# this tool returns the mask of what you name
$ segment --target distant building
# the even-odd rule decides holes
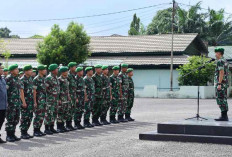
[[[159,90],[168,90],[170,87],[170,67],[171,59],[170,61],[171,47],[171,34],[163,34],[161,35],[152,35],[130,36],[96,36],[91,37],[90,47],[92,54],[83,64],[85,66],[92,66],[95,64],[102,64],[111,66],[118,65],[125,63],[129,64],[130,67],[134,68],[134,79],[136,90],[141,90],[147,85],[157,85]],[[207,56],[208,54],[208,49],[199,37],[198,34],[174,34],[174,88],[179,88],[178,83],[178,73],[175,69],[181,65],[188,63],[188,57],[192,55],[199,55],[203,54]],[[9,59],[9,64],[17,63],[21,67],[26,64],[30,64],[35,67],[38,65],[36,58],[37,51],[36,50],[36,46],[38,42],[43,41],[42,39],[3,39],[9,42],[8,46],[13,56]]]

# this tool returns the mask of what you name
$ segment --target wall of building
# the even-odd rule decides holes
[[[152,85],[158,86],[157,87],[160,92],[161,91],[168,91],[170,88],[170,70],[168,69],[147,69],[141,70],[135,69],[133,78],[135,86],[135,90],[140,91],[142,91],[143,90],[145,86]],[[173,88],[177,88],[173,90],[178,90],[179,87],[178,82],[178,73],[175,69],[173,72]]]

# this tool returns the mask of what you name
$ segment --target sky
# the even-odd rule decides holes
[[[79,23],[84,25],[84,28],[89,35],[94,36],[106,36],[114,34],[127,35],[132,17],[135,12],[140,18],[142,23],[146,26],[152,21],[152,19],[158,10],[163,9],[170,7],[172,0],[5,0],[1,2],[0,17],[0,27],[8,27],[12,31],[11,35],[16,34],[22,38],[26,38],[31,36],[37,34],[45,36],[49,33],[51,28],[54,24],[58,24],[62,29],[66,29],[67,25],[72,21]],[[72,20],[32,22],[1,22],[7,20],[35,20],[68,18],[86,16],[98,14],[102,14],[121,11],[144,7],[155,5],[159,4],[163,4],[161,5],[150,8],[133,11],[126,12],[112,15],[102,16],[87,18],[80,18]],[[232,13],[232,0],[202,0],[202,8],[207,8],[209,7],[213,9],[218,10],[222,8],[228,13]],[[177,2],[192,5],[196,4],[199,0],[176,0]],[[183,7],[187,9],[189,7],[185,6]]]

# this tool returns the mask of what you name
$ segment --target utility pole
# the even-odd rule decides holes
[[[173,91],[173,53],[174,39],[174,24],[175,20],[174,22],[175,13],[177,6],[177,2],[176,4],[175,0],[173,0],[173,5],[172,20],[172,35],[171,50],[171,57],[170,72],[170,91]]]

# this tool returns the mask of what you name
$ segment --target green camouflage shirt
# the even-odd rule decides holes
[[[103,86],[103,98],[106,99],[110,99],[110,79],[107,75],[106,77],[103,73],[102,78],[103,84],[102,88]]]
[[[33,87],[36,91],[36,101],[39,102],[46,102],[46,91],[45,78],[40,76],[41,75],[37,75],[33,80]]]
[[[59,82],[57,76],[55,76],[50,73],[45,79],[46,88],[47,96],[47,102],[49,102],[58,101],[60,92],[60,87]]]
[[[98,98],[102,98],[103,92],[103,88],[102,90],[103,86],[103,83],[102,76],[97,74],[98,73],[95,73],[92,78],[94,80],[95,84],[95,97]]]
[[[220,70],[224,70],[224,76],[222,81],[222,85],[224,85],[224,87],[228,88],[229,84],[228,78],[229,74],[229,65],[226,59],[225,60],[223,56],[222,58],[216,61],[215,75],[214,80],[215,87],[216,87],[219,81],[219,76]]]
[[[94,81],[91,77],[85,76],[84,78],[86,91],[87,97],[89,100],[94,100],[95,96],[94,98],[95,92],[95,85]]]
[[[8,102],[10,98],[11,99],[13,100],[16,99],[20,99],[20,89],[23,89],[23,86],[20,79],[16,76],[16,77],[10,74],[10,76],[9,74],[6,78],[6,84],[7,92]]]
[[[113,73],[110,77],[110,82],[112,90],[111,92],[113,93],[111,93],[113,98],[119,98],[120,92],[120,84],[118,76],[115,76]]]
[[[85,86],[85,82],[83,78],[84,77],[79,77],[78,74],[75,78],[76,80],[77,88],[76,93],[77,91],[77,95],[79,98],[83,98],[84,99]]]
[[[64,76],[60,76],[58,79],[60,84],[60,93],[59,97],[62,103],[66,103],[69,102],[69,83],[68,79],[63,77]]]
[[[129,86],[128,95],[130,97],[134,97],[134,83],[132,78],[130,77],[128,77],[129,82]]]
[[[71,97],[74,98],[76,97],[76,92],[77,86],[75,78],[75,74],[72,74],[69,70],[68,78],[67,78],[69,82],[69,92]]]
[[[34,103],[33,96],[33,81],[32,77],[26,77],[26,75],[23,75],[20,80],[21,80],[23,86],[22,86],[24,90],[24,95],[26,103],[29,104],[29,103],[32,104]]]
[[[123,94],[125,91],[125,93],[128,92],[129,86],[129,82],[128,77],[126,73],[120,72],[118,76],[119,78],[119,82],[121,83],[122,89]]]

